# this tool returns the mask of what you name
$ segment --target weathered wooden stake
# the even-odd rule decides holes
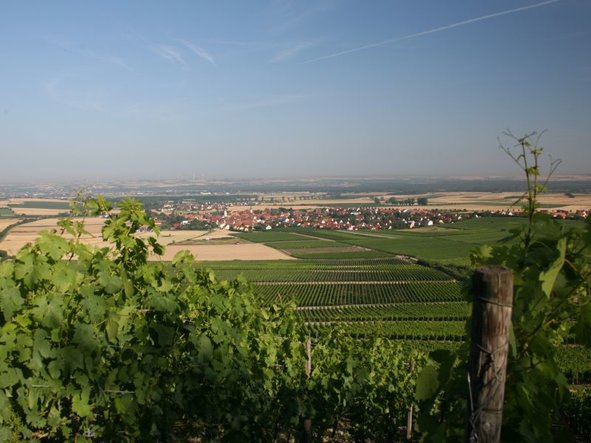
[[[466,442],[495,443],[500,441],[507,360],[509,344],[508,340],[510,327],[513,297],[513,276],[511,271],[498,265],[476,269],[473,278],[474,299],[472,317],[471,346],[468,379],[470,397],[468,401],[468,421],[466,429]]]
[[[413,406],[415,406],[411,404],[408,414],[407,419],[406,441],[412,441],[413,439]]]
[[[413,439],[413,410],[415,405],[411,404],[408,413],[407,418],[407,422],[406,437],[407,441],[412,441]],[[413,373],[415,365],[415,361],[413,360],[412,360],[410,365],[409,372]]]
[[[311,443],[313,439],[312,432],[312,423],[311,418],[307,417],[303,420],[304,443]],[[311,340],[309,338],[306,342],[306,354],[305,371],[308,378],[311,376],[312,368]]]
[[[305,370],[307,377],[311,376],[312,369],[312,365],[311,344],[311,339],[306,340],[306,357],[307,357],[306,361]]]

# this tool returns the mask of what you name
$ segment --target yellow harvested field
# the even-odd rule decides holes
[[[155,260],[170,261],[179,252],[185,250],[189,251],[198,261],[217,261],[240,260],[293,260],[294,258],[282,252],[262,244],[256,244],[251,244],[210,245],[190,245],[186,246],[178,245],[168,245],[165,249],[165,253],[162,257],[154,256],[150,260]]]
[[[31,216],[55,216],[69,212],[68,210],[60,209],[38,208],[28,208],[10,207],[16,215]]]
[[[16,218],[0,218],[0,231],[4,230],[4,229],[13,224],[17,223],[20,219]]]
[[[324,200],[307,200],[285,201],[286,202],[279,201],[271,203],[272,202],[257,202],[252,205],[235,205],[229,207],[229,211],[260,210],[281,207],[299,209],[308,209],[320,207],[339,205],[353,205],[357,204],[362,205],[366,205],[369,203],[373,203],[373,199],[366,197],[357,197],[353,198]]]
[[[0,205],[4,204],[6,202],[9,204],[21,204],[29,202],[38,202],[40,201],[58,203],[67,203],[68,201],[63,199],[49,198],[8,198],[10,199],[0,201]]]
[[[385,194],[386,200],[392,196],[400,200],[411,198],[428,197],[429,206],[412,206],[413,209],[421,208],[430,209],[447,209],[488,210],[492,211],[510,209],[519,196],[519,192],[442,192],[433,194],[402,194],[398,195],[390,194]],[[334,200],[305,200],[266,202],[257,202],[251,206],[231,206],[229,211],[262,210],[270,208],[284,207],[298,209],[311,209],[331,205],[336,206],[341,205],[349,207],[356,204],[363,205],[374,203],[373,198],[365,197],[353,197]],[[539,199],[541,204],[556,206],[551,209],[559,209],[571,211],[591,209],[591,194],[581,194],[569,197],[561,193],[540,194]],[[385,197],[381,193],[375,196]],[[386,207],[396,207],[398,206],[384,205]],[[409,208],[404,205],[399,208]]]
[[[232,237],[231,232],[226,230],[217,229],[212,231],[200,230],[165,230],[161,231],[159,237],[158,236],[159,243],[165,246],[190,240],[211,240],[223,238],[228,238]],[[151,233],[144,233],[139,235],[143,237],[154,235]]]
[[[11,205],[19,205],[33,202],[38,203],[57,203],[66,204],[69,202],[63,199],[41,198],[10,198],[8,199],[0,200],[0,207],[10,207],[15,214],[27,216],[54,216],[69,212],[68,209],[50,208],[20,207],[8,206]]]
[[[208,231],[193,231],[189,230],[185,231],[169,231],[165,230],[160,232],[158,239],[159,243],[165,246],[171,244],[193,239],[200,238],[205,235]],[[153,233],[146,233],[144,234],[140,234],[141,237],[153,236]]]
[[[432,197],[428,195],[429,201],[429,206],[435,206],[441,208],[455,208],[499,210],[512,207],[521,194],[514,192],[504,192],[500,193],[486,192],[451,192],[438,194]],[[549,193],[539,195],[539,200],[542,205],[549,205],[556,206],[551,209],[557,209],[574,211],[579,210],[587,210],[591,208],[591,195],[587,194],[582,194],[569,197],[561,193]]]
[[[209,260],[213,261],[226,260],[287,260],[293,258],[277,250],[261,244],[257,244],[189,245],[184,246],[173,244],[195,238],[204,239],[215,239],[231,237],[230,232],[223,230],[213,231],[162,231],[159,242],[165,246],[165,256],[151,256],[150,260],[170,261],[180,250],[187,250],[199,260]],[[57,228],[57,218],[51,218],[32,222],[20,225],[10,230],[7,236],[0,243],[0,250],[5,250],[11,255],[15,255],[24,246],[35,241],[41,231],[49,231]],[[101,229],[106,219],[102,218],[84,218],[86,230],[91,234],[80,237],[83,243],[99,247],[105,247],[109,245],[101,239]],[[146,237],[154,234],[146,233],[140,235]],[[71,237],[64,234],[66,238]]]
[[[50,219],[45,219],[23,224],[11,229],[7,236],[0,242],[0,249],[5,250],[11,255],[15,255],[24,245],[34,242],[38,237],[40,232],[60,229],[57,227],[58,218],[52,218]],[[86,230],[90,233],[81,237],[81,241],[86,244],[90,244],[100,247],[108,246],[102,239],[101,234],[101,229],[105,220],[101,218],[86,218],[84,221]],[[65,234],[64,238],[71,238],[70,235]]]

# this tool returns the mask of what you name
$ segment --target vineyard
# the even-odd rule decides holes
[[[249,281],[265,306],[291,301],[296,302],[298,315],[304,321],[309,334],[314,336],[332,329],[354,337],[384,336],[405,348],[428,352],[438,349],[455,350],[466,338],[465,321],[469,314],[470,306],[466,301],[461,282],[443,271],[420,264],[413,258],[396,255],[384,255],[380,258],[302,259],[296,261],[222,262],[203,263],[204,267],[213,269],[219,279],[231,279],[241,275]],[[566,345],[558,348],[557,359],[559,365],[573,383],[587,382],[591,377],[591,358],[588,350],[574,345]],[[310,236],[292,232],[246,233],[242,238],[276,247],[288,243],[298,243],[305,249],[310,247]],[[474,240],[478,237],[478,231],[473,226],[485,225],[482,235],[487,239],[498,238],[510,224],[501,222],[496,233],[492,227],[494,220],[473,220],[465,222],[468,232],[456,234]],[[329,244],[352,234],[337,232],[324,232],[316,234],[327,238],[316,243]]]
[[[465,320],[468,314],[468,306],[462,295],[460,283],[444,272],[415,263],[411,260],[401,257],[377,259],[303,260],[288,263],[260,262],[240,266],[230,263],[211,264],[220,278],[233,278],[240,274],[251,282],[255,291],[267,306],[293,300],[297,306],[297,312],[304,321],[312,335],[328,328],[341,329],[347,334],[358,336],[378,333],[395,339],[414,340],[462,340],[465,335]],[[276,237],[284,238],[289,233],[276,233]]]
[[[394,252],[369,251],[379,258],[338,258],[306,260],[197,263],[187,251],[177,254],[171,262],[148,262],[149,253],[162,254],[162,248],[152,236],[145,240],[132,234],[143,228],[156,228],[135,200],[124,200],[104,225],[102,236],[114,246],[113,254],[49,232],[21,250],[16,258],[0,261],[1,318],[0,354],[4,356],[0,368],[0,440],[90,441],[96,437],[108,441],[161,441],[197,439],[201,441],[284,441],[299,440],[308,419],[314,425],[305,441],[331,439],[339,431],[348,435],[343,441],[403,441],[410,420],[426,418],[425,389],[431,390],[432,359],[461,351],[467,339],[468,296],[460,269],[451,265],[432,264]],[[588,350],[570,335],[564,345],[552,350],[564,383],[588,384],[591,365]],[[278,231],[270,243],[293,242],[285,237],[299,237],[304,250],[310,249],[310,236]],[[579,416],[587,397],[568,404],[566,421]],[[84,227],[65,219],[59,226],[78,239]],[[111,211],[107,201],[90,199],[88,205],[94,214]],[[448,387],[442,393],[456,396]]]

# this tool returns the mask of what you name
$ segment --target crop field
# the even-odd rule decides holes
[[[239,233],[234,235],[241,239],[264,244],[281,251],[295,258],[304,259],[357,258],[362,259],[377,258],[389,255],[360,245],[352,244],[316,235],[317,231],[311,230],[293,230],[291,231],[265,232]]]
[[[425,281],[437,281],[452,280],[448,275],[440,271],[413,264],[393,265],[387,269],[371,269],[359,267],[343,268],[338,266],[309,269],[292,268],[284,269],[257,269],[245,268],[241,273],[250,281],[254,283],[276,282],[305,283],[338,282],[386,282]],[[218,275],[225,278],[232,277],[233,270],[219,270]]]
[[[56,209],[66,211],[70,210],[70,206],[68,201],[44,200],[24,200],[22,201],[13,203],[9,203],[9,207],[16,208],[27,208],[50,209]]]
[[[15,213],[8,207],[0,207],[0,218],[9,217],[14,217],[15,215]]]
[[[334,282],[282,283],[272,284],[255,284],[255,288],[263,297],[266,303],[270,304],[279,299],[294,299],[299,306],[308,306],[374,304],[382,304],[416,302],[451,301],[458,301],[461,297],[458,284],[454,281],[402,282],[384,281],[359,281],[346,283]]]
[[[423,208],[482,210],[489,210],[514,209],[519,206],[514,203],[521,197],[514,192],[439,192],[435,193],[407,194],[394,194],[372,193],[361,195],[345,195],[337,199],[324,199],[302,200],[296,194],[278,196],[273,200],[260,201],[249,207],[254,210],[263,210],[275,207],[291,207],[301,209],[328,207],[352,208],[363,207],[390,206],[383,203],[376,204],[374,198],[381,197],[386,201],[392,197],[400,201],[410,198],[419,198],[424,197],[428,199],[428,206],[419,206]],[[569,196],[562,193],[545,193],[539,197],[541,208],[558,208],[572,211],[581,209],[585,210],[591,208],[591,195],[587,193],[578,194]],[[244,206],[231,206],[230,210],[242,210]]]
[[[464,333],[464,322],[468,313],[468,304],[464,301],[460,284],[446,273],[399,258],[391,256],[388,258],[362,259],[301,260],[286,262],[250,262],[241,266],[231,262],[206,263],[220,278],[227,279],[241,275],[251,282],[264,304],[270,305],[284,301],[295,301],[298,312],[312,334],[328,328],[342,328],[345,332],[358,336],[366,334],[380,333],[392,338],[411,340],[462,340]]]
[[[3,218],[1,219],[0,220],[0,232],[4,231],[4,230],[10,226],[15,224],[15,223],[19,222],[20,219],[14,218]]]
[[[352,306],[348,307],[330,306],[309,306],[297,308],[300,315],[307,321],[313,322],[328,321],[344,321],[395,320],[407,320],[411,319],[422,320],[436,319],[441,320],[458,320],[465,319],[468,314],[468,306],[466,302],[462,301],[455,302],[398,303],[392,304],[373,304]]]
[[[469,266],[469,253],[474,247],[486,243],[495,243],[509,236],[511,230],[520,226],[526,221],[522,218],[487,217],[462,221],[454,224],[416,229],[373,231],[342,231],[302,229],[268,232],[243,233],[234,235],[242,239],[264,244],[299,259],[353,259],[385,258],[401,255],[418,257],[425,260]]]
[[[261,243],[246,242],[230,236],[227,230],[201,231],[179,230],[175,231],[162,231],[158,241],[165,246],[165,252],[163,256],[150,256],[150,260],[159,261],[171,261],[175,254],[183,250],[187,250],[200,260],[290,260],[294,260],[290,255]],[[10,255],[15,255],[24,246],[35,241],[42,231],[51,231],[57,228],[58,218],[45,218],[13,227],[0,242],[0,249],[6,251]],[[81,242],[99,247],[110,246],[102,240],[101,230],[105,222],[103,218],[88,217],[83,220],[88,233],[79,238]],[[152,233],[141,233],[137,236],[145,237],[155,235]]]
[[[414,320],[378,321],[349,321],[339,322],[339,326],[346,332],[355,336],[363,336],[369,334],[380,334],[395,339],[420,340],[432,340],[461,341],[465,339],[465,321]],[[332,326],[332,322],[321,322],[317,323],[309,323],[309,329],[313,332],[319,332],[324,328]]]
[[[56,199],[45,199],[23,198],[8,198],[10,199],[0,201],[0,216],[2,216],[2,212],[11,211],[11,215],[40,216],[56,216],[56,215],[69,212],[70,208],[69,202],[67,201]]]
[[[243,233],[235,234],[235,236],[252,242],[259,243],[279,242],[286,241],[294,242],[295,241],[303,241],[310,240],[310,237],[304,234],[294,232],[272,231],[270,232],[255,232]],[[316,239],[313,236],[312,239]]]
[[[331,329],[337,329],[356,337],[378,334],[400,343],[407,349],[416,349],[428,352],[438,349],[456,349],[467,337],[465,322],[470,309],[460,283],[444,272],[409,261],[403,257],[390,256],[376,259],[342,259],[238,262],[226,261],[202,263],[206,267],[214,270],[219,279],[230,279],[240,275],[250,281],[264,304],[269,305],[291,300],[296,303],[297,311],[312,336]],[[591,353],[582,346],[566,345],[560,348],[557,355],[558,362],[572,383],[588,383],[591,379]],[[467,223],[466,234],[471,236],[474,230],[480,228],[479,221]],[[491,228],[487,238],[500,235]],[[511,225],[505,224],[503,230]]]

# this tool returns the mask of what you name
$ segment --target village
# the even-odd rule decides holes
[[[493,216],[510,217],[522,215],[520,209],[478,210],[467,210],[463,209],[453,210],[431,209],[417,206],[377,207],[362,206],[356,207],[326,207],[294,208],[278,207],[241,209],[246,205],[242,202],[239,209],[236,204],[214,202],[170,201],[165,203],[159,208],[151,211],[158,225],[171,229],[215,228],[242,232],[267,230],[285,228],[302,228],[336,230],[368,230],[373,231],[397,229],[410,229],[456,223],[460,221],[483,216]],[[555,218],[568,219],[584,219],[587,215],[587,210],[567,211],[556,209],[546,211]]]

